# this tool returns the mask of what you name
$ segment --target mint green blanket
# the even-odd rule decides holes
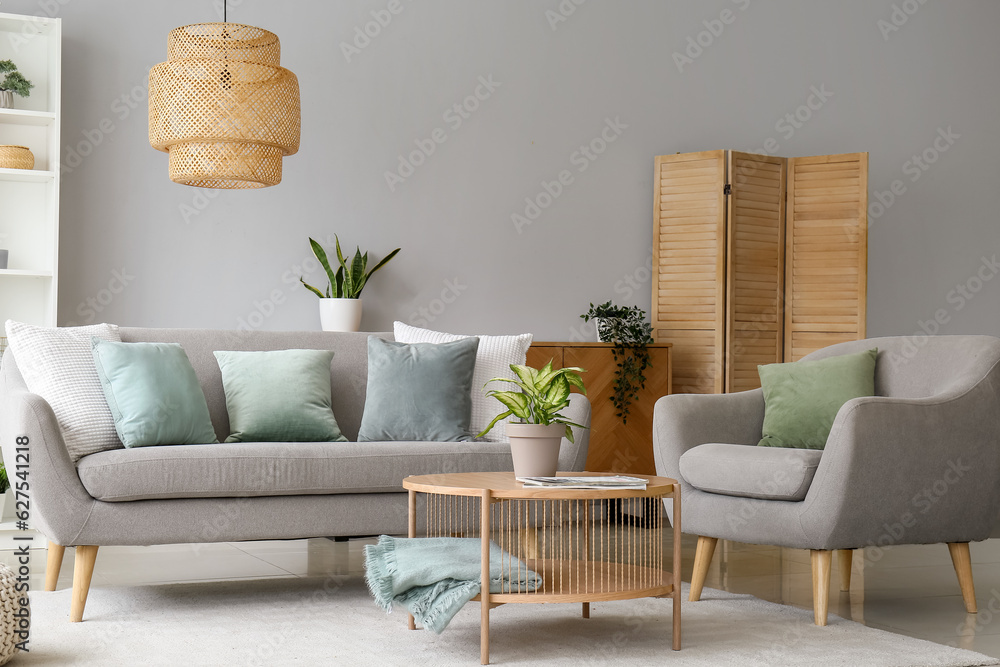
[[[459,610],[481,591],[481,541],[477,538],[395,538],[383,535],[377,544],[365,546],[366,581],[377,605],[390,613],[394,602],[406,608],[423,627],[440,634]],[[491,542],[490,565],[490,593],[532,591],[542,585],[541,577],[516,558]]]

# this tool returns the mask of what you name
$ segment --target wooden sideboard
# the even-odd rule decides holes
[[[554,367],[576,366],[588,370],[583,376],[592,408],[591,428],[586,471],[649,474],[655,474],[652,444],[652,420],[654,403],[661,397],[671,393],[672,379],[671,343],[648,345],[652,365],[646,372],[645,387],[631,405],[626,425],[622,423],[611,400],[616,370],[611,343],[536,342],[527,351],[527,364],[534,367],[541,367],[551,359]]]

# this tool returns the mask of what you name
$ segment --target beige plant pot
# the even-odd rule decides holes
[[[562,438],[565,433],[565,426],[561,424],[542,425],[532,424],[508,423],[505,427],[510,443],[515,477],[553,476],[557,473],[559,452]]]
[[[13,108],[13,92],[5,90],[0,90],[0,108],[6,109],[7,108]]]

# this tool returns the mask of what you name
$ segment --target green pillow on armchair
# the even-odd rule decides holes
[[[813,449],[823,449],[839,410],[846,402],[854,398],[874,395],[874,382],[877,348],[862,352],[817,360],[763,365],[758,366],[765,403],[763,434],[758,446]]]

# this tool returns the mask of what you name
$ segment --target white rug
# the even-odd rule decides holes
[[[84,623],[69,624],[70,590],[31,593],[32,628],[29,654],[20,654],[12,665],[435,665],[479,665],[479,603],[469,603],[441,636],[406,629],[406,615],[397,611],[388,616],[375,607],[360,577],[322,579],[274,579],[92,589]],[[815,665],[909,667],[997,665],[1000,661],[975,653],[881,631],[831,616],[827,628],[814,627],[811,612],[706,588],[701,603],[683,603],[683,649],[671,652],[671,599],[651,599],[593,604],[590,620],[580,618],[580,605],[505,605],[491,611],[491,657],[493,664],[726,666]]]

